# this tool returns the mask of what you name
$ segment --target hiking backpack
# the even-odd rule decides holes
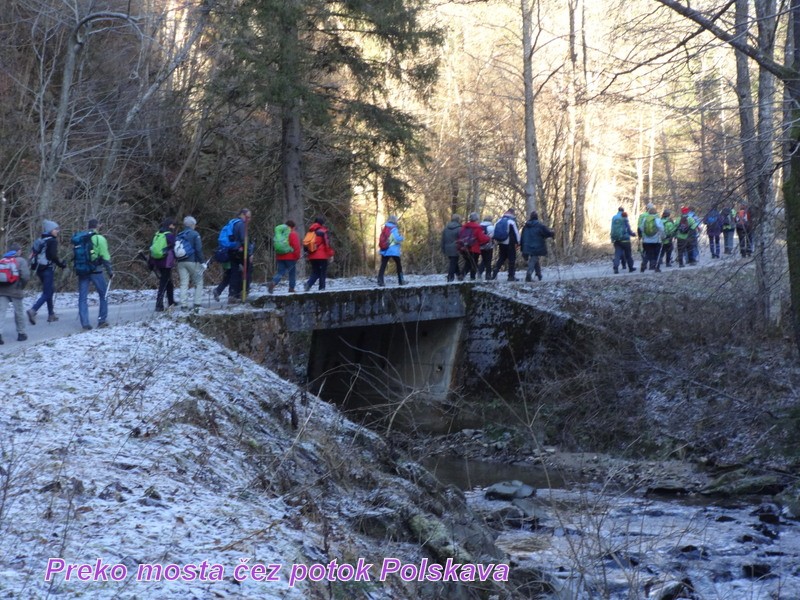
[[[72,236],[71,241],[73,248],[73,266],[74,270],[77,275],[88,275],[94,272],[96,267],[95,261],[92,257],[94,250],[93,238],[95,234],[93,231],[84,231],[76,233]]]
[[[746,209],[740,209],[737,213],[735,220],[737,228],[742,229],[746,229],[749,219],[748,213]]]
[[[177,236],[173,250],[176,258],[179,259],[190,259],[194,254],[194,248],[190,241],[186,237],[183,232]]]
[[[656,216],[651,214],[647,214],[644,219],[643,225],[642,229],[645,236],[650,237],[656,236],[658,233],[658,228],[656,222]]]
[[[230,250],[237,250],[240,246],[239,242],[235,240],[234,231],[235,225],[242,219],[234,218],[229,221],[221,230],[218,237],[218,247]]]
[[[509,222],[509,218],[503,216],[497,223],[494,230],[493,235],[493,239],[502,242],[506,241],[509,237],[509,231],[510,227]]]
[[[0,258],[0,284],[12,284],[20,280],[19,266],[16,258],[12,256],[13,257],[6,257]]]
[[[316,231],[310,231],[306,233],[303,239],[303,245],[305,249],[308,253],[315,253],[318,247],[317,242],[317,236]]]
[[[611,236],[612,241],[622,241],[626,238],[627,234],[627,228],[624,217],[619,216],[612,219]]]
[[[167,237],[167,232],[163,231],[157,231],[152,240],[150,248],[150,256],[154,259],[158,260],[163,259],[166,255],[168,246]]]
[[[391,243],[392,228],[385,225],[380,233],[378,245],[380,250],[383,251],[387,250],[390,247]]]
[[[289,236],[291,229],[287,224],[280,224],[275,227],[274,232],[273,245],[276,255],[290,254],[294,251],[289,242]]]
[[[671,238],[673,238],[676,232],[677,227],[673,219],[668,218],[663,220],[665,236],[665,243],[671,243]]]
[[[680,220],[677,229],[680,234],[688,234],[690,230],[690,226],[688,220],[688,216],[682,215]]]
[[[34,242],[32,246],[30,265],[32,269],[36,269],[40,267],[44,268],[50,264],[50,262],[46,255],[47,245],[44,238],[37,238]]]
[[[471,248],[477,242],[476,237],[473,229],[464,225],[459,232],[456,241],[456,248],[459,252],[464,253],[471,252]]]

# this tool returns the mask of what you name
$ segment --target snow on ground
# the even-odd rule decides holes
[[[263,481],[266,472],[277,477],[288,458],[288,444],[311,452],[317,441],[291,431],[286,405],[296,387],[166,316],[147,323],[125,325],[68,336],[27,348],[3,360],[4,386],[0,417],[0,597],[41,599],[51,594],[97,598],[306,597],[304,584],[292,589],[286,583],[291,564],[304,560],[317,536],[277,492],[278,481]],[[185,564],[222,564],[226,581],[136,582],[137,563]],[[77,580],[77,570],[68,583],[63,572],[55,574],[50,583],[44,581],[48,559],[57,557],[68,563],[126,565],[128,573],[123,582],[86,582]],[[279,582],[232,581],[233,570],[241,561],[283,564]],[[334,431],[351,426],[324,402],[311,401],[300,416],[301,425],[313,416],[315,427]]]

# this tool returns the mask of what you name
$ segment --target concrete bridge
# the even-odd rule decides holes
[[[543,360],[551,364],[568,352],[570,366],[585,355],[596,332],[566,315],[554,313],[506,297],[497,286],[474,284],[444,284],[373,289],[354,289],[256,298],[251,309],[239,312],[202,315],[192,319],[198,327],[235,350],[249,356],[289,380],[306,384],[311,392],[343,405],[346,410],[395,413],[398,406],[408,407],[429,405],[444,407],[453,397],[481,390],[491,394],[513,394],[525,380],[536,375]]]

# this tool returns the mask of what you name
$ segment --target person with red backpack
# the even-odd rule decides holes
[[[465,276],[468,271],[471,280],[475,281],[478,267],[477,267],[481,254],[481,246],[491,242],[491,238],[485,233],[479,222],[479,217],[477,212],[471,212],[468,217],[468,222],[460,229],[456,242],[457,248],[464,258],[464,265],[463,272]]]
[[[740,253],[742,257],[748,257],[752,255],[754,246],[752,232],[752,220],[750,211],[746,204],[741,204],[734,220],[739,244]]]
[[[23,305],[24,289],[31,276],[29,264],[22,255],[20,244],[12,243],[0,261],[0,272],[4,275],[0,277],[4,280],[0,285],[0,332],[2,332],[6,311],[10,302],[13,306],[17,336],[17,341],[24,341],[28,339],[25,330],[25,319]],[[0,345],[5,342],[0,334]]]
[[[305,248],[308,253],[307,257],[311,264],[312,272],[311,276],[304,285],[304,291],[309,291],[318,280],[320,292],[326,289],[326,285],[327,269],[329,261],[335,254],[330,242],[329,230],[324,225],[325,221],[323,217],[319,216],[309,228],[309,231],[304,238],[304,244]]]
[[[395,262],[399,286],[405,285],[401,261],[401,245],[404,239],[399,230],[398,225],[398,218],[392,214],[387,220],[381,233],[379,244],[379,251],[381,255],[381,261],[378,275],[377,284],[380,287],[385,287],[384,274],[389,261],[392,260]]]

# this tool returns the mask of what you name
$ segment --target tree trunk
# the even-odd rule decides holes
[[[532,11],[535,0],[521,0],[523,49],[524,116],[525,138],[525,153],[526,175],[524,188],[525,194],[525,205],[526,217],[537,208],[537,199],[536,195],[538,174],[538,162],[536,154],[536,137],[534,117],[534,104],[532,58],[533,51],[532,42]]]

